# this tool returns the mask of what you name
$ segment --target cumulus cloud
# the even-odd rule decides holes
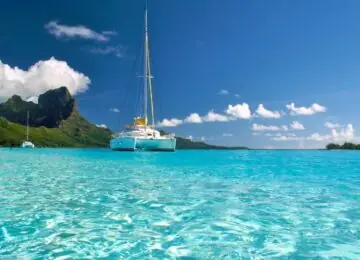
[[[298,121],[293,121],[290,126],[292,129],[297,130],[305,130],[305,128],[303,124],[302,124]]]
[[[337,123],[327,122],[325,122],[324,126],[331,129],[335,128],[339,128],[344,127],[344,126]]]
[[[218,93],[218,95],[228,95],[229,93],[229,91],[224,89],[221,89]]]
[[[39,95],[49,90],[61,87],[62,86],[66,86],[71,94],[74,95],[84,92],[88,89],[91,82],[89,78],[85,75],[72,69],[65,61],[59,61],[53,57],[48,60],[42,61],[44,60],[39,61],[33,65],[27,70],[23,70],[17,67],[10,67],[9,65],[5,64],[0,61],[0,101],[3,101],[15,94],[20,96],[25,100],[31,99],[36,100]]]
[[[33,96],[26,99],[27,102],[32,102],[37,104],[38,102],[38,97],[37,96]]]
[[[118,113],[121,111],[117,108],[110,108],[109,111],[114,113]]]
[[[265,108],[263,104],[259,104],[259,105],[256,111],[256,115],[257,115],[264,118],[279,118],[283,115],[278,111],[272,111]]]
[[[288,127],[284,125],[280,126],[270,125],[263,125],[254,123],[253,125],[252,123],[252,130],[255,131],[288,131]]]
[[[231,137],[234,135],[230,133],[223,133],[222,136],[225,137]]]
[[[332,131],[328,134],[322,135],[318,133],[315,133],[307,137],[301,136],[296,136],[296,135],[292,133],[284,134],[276,133],[278,134],[272,134],[268,133],[264,135],[271,137],[271,140],[276,141],[302,141],[307,140],[321,142],[327,141],[328,142],[340,142],[351,141],[355,139],[355,130],[352,125],[353,124],[348,124],[347,126],[339,130],[333,129],[330,130]]]
[[[316,113],[325,112],[326,112],[327,108],[316,103],[313,104],[309,107],[296,107],[295,103],[291,103],[287,105],[286,106],[289,111],[290,111],[290,115],[294,115],[292,116],[299,115],[312,115]]]
[[[270,137],[279,137],[283,136],[294,137],[297,135],[293,133],[278,133],[274,134],[270,133],[266,133],[265,136]]]
[[[320,135],[319,133],[315,133],[313,134],[308,137],[307,136],[307,140],[318,141],[325,141],[330,139],[332,137],[329,135]]]
[[[355,129],[354,129],[352,124],[348,124],[347,126],[339,130],[333,129],[332,128],[330,134],[325,135],[321,135],[318,133],[313,134],[307,138],[308,140],[319,141],[328,141],[337,142],[350,141],[354,139],[355,137]]]
[[[185,118],[184,122],[189,123],[198,123],[198,124],[203,122],[203,121],[199,114],[195,113],[191,113],[187,118]]]
[[[242,103],[244,104],[237,104],[233,106],[231,103],[225,111],[226,114],[236,119],[250,119],[251,117],[251,112],[248,104],[246,103]]]
[[[208,122],[226,122],[230,120],[226,115],[222,115],[214,112],[213,111],[209,111],[208,114],[203,117],[202,116],[203,121]]]
[[[95,125],[99,128],[102,128],[107,129],[107,126],[104,124],[97,124]]]
[[[291,135],[292,136],[286,135],[279,135],[281,136],[276,136],[272,138],[271,139],[271,140],[276,141],[297,141],[304,140],[304,138],[303,137],[299,137]]]
[[[183,120],[177,119],[175,118],[169,119],[166,118],[164,119],[156,125],[159,127],[175,127],[183,123]]]
[[[125,57],[126,53],[126,49],[125,47],[121,45],[116,45],[118,46],[103,46],[105,47],[100,46],[94,47],[88,47],[83,49],[91,53],[101,55],[112,55],[118,58],[122,58]]]
[[[110,40],[110,36],[117,35],[117,33],[113,31],[105,31],[101,33],[99,33],[83,25],[77,25],[73,26],[60,24],[58,21],[51,21],[45,25],[45,29],[52,35],[53,35],[57,38],[80,38],[89,40],[93,40],[101,42],[105,42]]]

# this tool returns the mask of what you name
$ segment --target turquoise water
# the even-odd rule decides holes
[[[360,259],[360,152],[304,151],[179,151],[175,153],[158,153],[142,152],[128,153],[112,152],[107,150],[57,149],[12,150],[0,148],[0,259],[95,259],[260,259],[277,258],[290,259],[343,257],[347,259]]]

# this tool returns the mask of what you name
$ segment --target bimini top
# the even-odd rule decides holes
[[[135,120],[134,121],[133,125],[126,125],[126,128],[129,129],[148,128],[147,127],[147,117],[137,117],[133,119]]]

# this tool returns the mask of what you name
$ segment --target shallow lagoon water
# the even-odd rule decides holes
[[[360,152],[344,151],[178,151],[174,153],[160,153],[142,152],[128,153],[114,152],[104,149],[37,149],[31,150],[2,148],[0,154],[0,259],[80,259],[84,258],[121,259],[259,259],[277,258],[289,259],[342,257],[348,259],[360,259]]]

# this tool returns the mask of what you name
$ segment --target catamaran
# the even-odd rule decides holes
[[[23,141],[23,143],[21,145],[22,148],[35,148],[35,145],[31,142],[29,140],[29,111],[27,111],[27,121],[26,136],[26,141]]]
[[[160,151],[175,151],[176,147],[176,141],[175,134],[161,135],[160,132],[155,129],[154,108],[152,94],[152,80],[150,65],[150,59],[148,41],[147,9],[146,7],[145,12],[145,32],[144,55],[144,112],[143,116],[134,118],[133,124],[125,126],[125,131],[114,134],[110,142],[110,149],[118,151],[133,151],[137,150]],[[148,125],[148,118],[147,114],[148,106],[148,93],[150,97],[151,117],[152,121],[151,125]]]

